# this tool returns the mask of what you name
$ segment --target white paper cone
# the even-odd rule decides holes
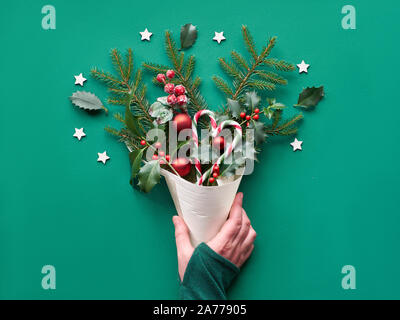
[[[238,176],[234,181],[220,181],[218,186],[199,186],[187,181],[180,177],[165,170],[161,169],[161,173],[165,178],[177,211],[180,216],[184,219],[190,231],[192,244],[195,246],[202,242],[206,242],[212,239],[218,232],[226,220],[241,181],[242,175]]]

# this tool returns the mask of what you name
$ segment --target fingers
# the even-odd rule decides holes
[[[248,250],[253,244],[257,235],[253,227],[250,227],[250,229],[246,237],[242,243],[242,248],[245,248],[243,249]]]
[[[254,244],[252,244],[248,249],[244,251],[242,255],[238,264],[240,268],[244,263],[245,263],[252,253],[254,249]]]
[[[230,212],[229,216],[229,220],[238,221],[241,223],[242,215],[242,209],[243,197],[243,193],[239,192],[236,196],[233,202]]]
[[[190,239],[190,237],[189,230],[184,221],[181,217],[177,216],[173,216],[173,221],[175,228],[175,232],[176,244],[178,252],[178,256],[180,252],[186,252],[193,249]]]
[[[242,209],[243,195],[242,193],[238,193],[235,198],[230,211],[228,220],[225,223],[217,236],[223,237],[224,238],[228,238],[233,241],[236,237],[240,230],[242,225]]]
[[[240,243],[242,243],[246,238],[249,232],[251,227],[251,223],[244,209],[242,209],[242,223],[241,228],[236,238],[235,242]]]

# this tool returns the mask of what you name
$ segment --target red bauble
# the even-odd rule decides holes
[[[174,84],[170,83],[166,83],[168,84],[165,84],[164,89],[165,92],[171,94],[175,93],[174,92]]]
[[[219,136],[215,138],[214,137],[213,143],[213,147],[218,150],[223,150],[225,147],[225,141],[224,137],[220,136]]]
[[[169,70],[166,72],[166,76],[170,79],[174,78],[175,76],[175,72],[173,70]]]
[[[175,95],[173,94],[169,95],[167,98],[167,102],[168,104],[173,105],[177,103],[177,99]]]
[[[179,132],[182,130],[186,129],[190,129],[192,126],[192,121],[188,114],[182,113],[180,113],[175,116],[173,120],[173,125],[177,132]]]
[[[191,165],[190,161],[186,158],[177,158],[172,162],[172,166],[177,172],[181,177],[183,177],[189,174],[191,170]]]
[[[177,96],[184,95],[186,91],[184,86],[182,85],[177,85],[174,90],[174,91]]]

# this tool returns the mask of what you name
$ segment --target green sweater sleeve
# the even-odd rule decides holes
[[[215,252],[208,246],[204,243],[200,243],[195,250],[187,266],[184,276],[183,281],[181,282],[179,291],[181,299],[188,300],[227,300],[226,292],[232,281],[239,272],[239,268],[228,260]]]

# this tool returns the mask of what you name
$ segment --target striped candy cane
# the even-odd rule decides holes
[[[214,137],[214,133],[217,129],[217,124],[215,120],[215,116],[213,112],[208,110],[199,110],[194,116],[193,122],[192,125],[192,138],[194,142],[194,151],[196,155],[197,155],[199,144],[197,130],[197,125],[198,121],[201,116],[206,115],[209,117],[211,126],[212,128],[212,134]],[[197,156],[194,159],[196,171],[197,178],[200,179],[202,175],[201,170],[201,164]]]
[[[205,180],[210,176],[213,171],[214,167],[218,165],[218,166],[231,154],[233,150],[241,140],[242,138],[242,129],[240,125],[236,122],[232,120],[226,120],[221,123],[214,132],[213,137],[216,137],[224,128],[229,127],[234,127],[235,129],[235,137],[233,141],[221,156],[217,159],[216,163],[199,178],[197,182],[198,185],[202,185]]]

